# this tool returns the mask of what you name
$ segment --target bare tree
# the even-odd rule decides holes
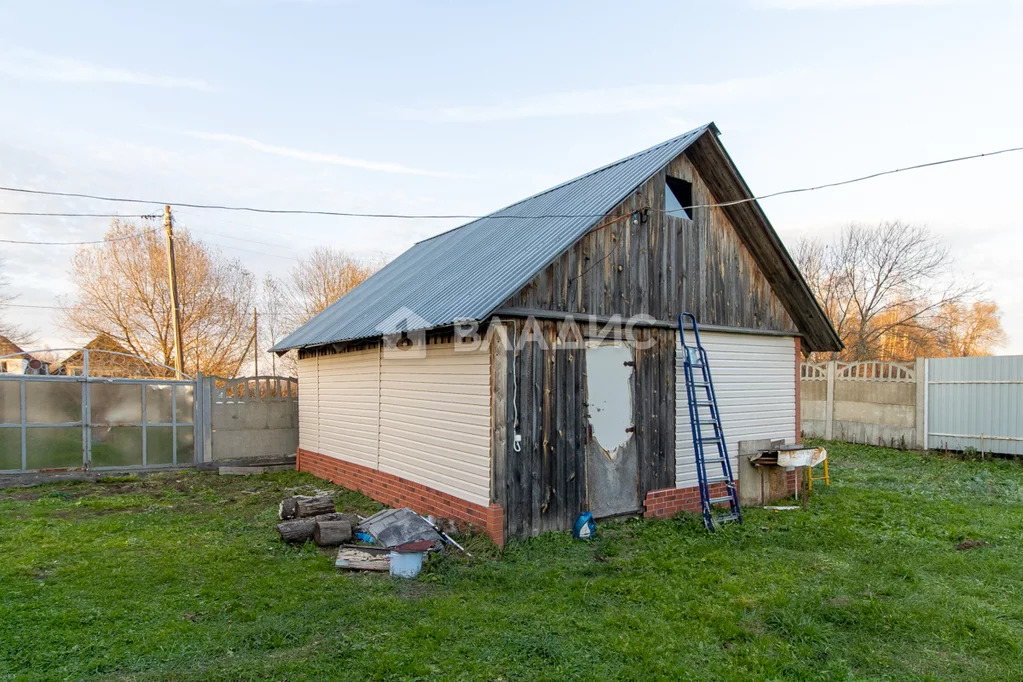
[[[383,265],[383,261],[364,261],[334,247],[318,247],[291,269],[284,278],[267,275],[261,286],[261,347],[267,349],[360,284]],[[297,371],[297,360],[291,352],[279,358],[270,358],[272,368],[280,365],[281,371],[293,376]]]
[[[925,227],[892,221],[873,226],[849,225],[841,233],[836,243],[828,244],[818,240],[804,240],[796,250],[797,260],[815,294],[829,316],[846,348],[841,357],[849,360],[882,359],[885,337],[917,331],[927,335],[936,334],[939,326],[939,312],[945,306],[959,304],[980,290],[977,286],[958,283],[952,275],[953,260],[947,247]]]
[[[269,274],[263,280],[261,290],[261,347],[268,350],[279,341],[297,325],[290,295],[282,281]],[[268,353],[272,374],[297,375],[297,359],[294,353],[288,353],[280,357],[273,353]]]
[[[968,356],[989,355],[994,349],[1004,345],[1007,341],[1007,337],[1001,325],[999,308],[996,303],[989,301],[975,301],[969,304],[950,304],[943,306],[939,314],[939,349],[931,356],[963,357]]]
[[[0,255],[0,335],[23,347],[32,341],[32,335],[20,326],[10,320],[8,305],[17,299],[17,295],[10,292],[10,281],[7,273],[6,262]]]
[[[107,234],[108,241],[100,245],[84,247],[73,256],[70,275],[78,290],[77,297],[66,307],[65,326],[71,331],[90,336],[105,333],[140,356],[172,365],[174,345],[165,247],[159,232],[115,220]],[[192,238],[185,228],[175,230],[175,244],[185,371],[231,375],[241,360],[252,334],[250,314],[254,291],[253,275],[238,261],[226,258],[218,251]]]
[[[336,301],[379,269],[378,265],[364,262],[341,250],[330,247],[318,247],[307,257],[302,259],[290,272],[290,291],[297,305],[296,311],[299,323],[306,321],[314,316]]]

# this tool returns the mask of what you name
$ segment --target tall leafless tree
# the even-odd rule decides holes
[[[10,281],[4,257],[0,256],[0,334],[22,347],[31,342],[33,336],[21,326],[11,321],[9,305],[19,297],[10,291]]]
[[[959,305],[980,291],[979,286],[959,281],[954,275],[954,263],[948,248],[924,226],[907,224],[901,221],[887,221],[872,227],[854,224],[845,227],[833,244],[817,239],[805,239],[797,246],[796,259],[814,293],[830,317],[846,348],[840,357],[851,360],[882,359],[885,338],[896,334],[933,336],[940,330],[940,311],[948,306]]]
[[[172,365],[174,345],[165,246],[158,230],[115,221],[108,232],[105,244],[81,248],[72,259],[70,278],[79,291],[66,308],[64,324],[69,330],[90,337],[105,333],[139,356]],[[197,370],[207,374],[231,375],[238,364],[252,335],[251,310],[254,293],[254,278],[239,261],[226,258],[218,251],[192,238],[187,229],[179,228],[174,231],[185,370],[189,375]]]
[[[290,272],[289,287],[297,306],[296,310],[300,323],[310,319],[357,286],[380,268],[377,264],[364,262],[342,250],[331,247],[318,247],[307,257],[302,259]]]
[[[999,308],[996,303],[989,301],[974,301],[967,304],[950,304],[942,308],[939,314],[939,325],[938,348],[930,355],[956,357],[987,355],[1007,342],[1007,337],[1001,325]]]
[[[303,258],[283,277],[267,276],[261,285],[261,318],[264,322],[261,331],[261,347],[267,349],[360,284],[383,265],[383,260],[367,261],[361,260],[339,249],[327,246],[314,249],[307,257]],[[297,371],[296,358],[290,353],[277,360],[271,360],[280,366],[282,372],[293,374]]]
[[[263,280],[260,293],[261,327],[260,331],[261,341],[261,348],[268,349],[272,347],[296,326],[296,321],[290,295],[282,281],[269,274]],[[273,353],[268,353],[272,373],[293,376],[297,376],[297,360],[294,353],[288,353],[279,357]]]

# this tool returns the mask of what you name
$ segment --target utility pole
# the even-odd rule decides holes
[[[258,367],[258,313],[257,308],[254,307],[253,312],[253,334],[254,356],[254,375],[258,378],[259,374]]]
[[[166,237],[166,245],[168,261],[168,272],[171,297],[173,330],[175,346],[175,361],[176,379],[184,379],[183,364],[183,346],[180,322],[180,316],[178,290],[176,272],[176,265],[174,251],[174,241],[171,208],[168,204],[164,212],[164,225]]]

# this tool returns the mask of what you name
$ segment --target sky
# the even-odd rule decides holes
[[[820,184],[918,163],[1022,145],[1023,3],[997,0],[724,0],[720,2],[408,2],[348,0],[207,0],[203,2],[0,2],[0,185],[182,202],[366,212],[483,214],[713,120],[723,133],[721,140],[756,194]],[[952,277],[980,282],[1002,311],[1009,342],[1002,354],[1023,354],[1023,240],[1018,202],[1023,152],[900,174],[849,186],[768,199],[761,205],[790,249],[803,236],[831,237],[846,224],[898,220],[926,225],[949,244],[956,259]],[[284,273],[314,247],[328,244],[367,258],[390,257],[460,221],[274,216],[179,209],[176,221],[261,276]],[[56,306],[74,293],[66,274],[74,247],[0,245],[17,305]],[[0,239],[62,241],[101,238],[107,219],[0,217]],[[0,192],[0,211],[140,212],[135,206]],[[21,307],[3,313],[36,333],[36,348],[76,346],[83,342],[61,326],[59,310]]]

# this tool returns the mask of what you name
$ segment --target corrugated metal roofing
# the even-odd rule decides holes
[[[482,320],[593,227],[599,219],[708,130],[717,133],[712,122],[660,144],[545,191],[455,229],[418,243],[270,349],[278,351],[449,325],[461,320]]]

